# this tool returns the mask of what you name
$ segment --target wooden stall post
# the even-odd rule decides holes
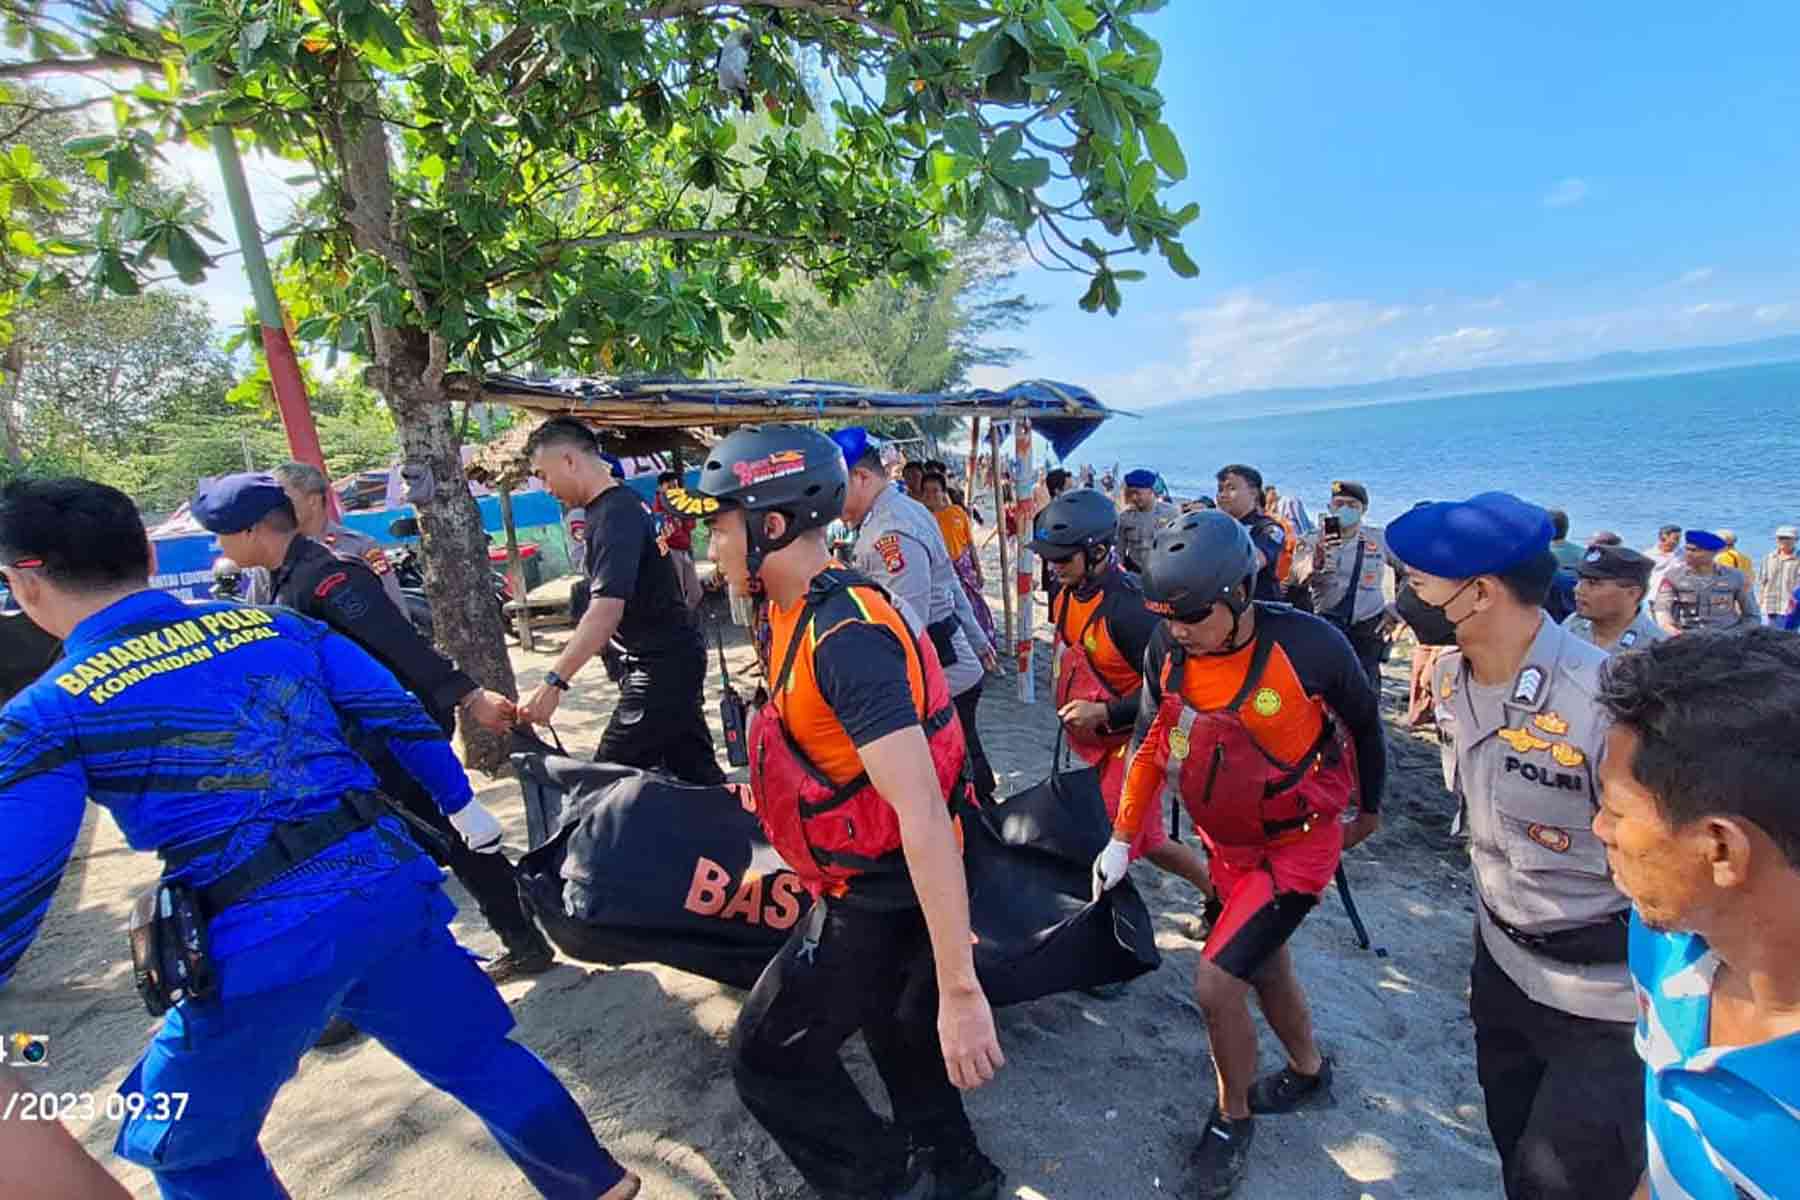
[[[517,607],[518,632],[522,648],[528,651],[535,650],[529,607],[529,591],[519,551],[510,487],[503,481],[497,492],[507,551],[508,573]]]

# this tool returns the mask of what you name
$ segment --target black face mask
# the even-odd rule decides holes
[[[1457,622],[1448,617],[1446,610],[1470,584],[1466,583],[1444,605],[1431,605],[1418,596],[1410,581],[1402,583],[1396,595],[1395,607],[1398,614],[1412,630],[1419,643],[1426,646],[1448,646],[1456,644]]]

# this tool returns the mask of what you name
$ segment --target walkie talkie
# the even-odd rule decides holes
[[[715,623],[714,632],[721,677],[720,717],[728,762],[733,768],[749,765],[747,742],[748,709],[745,701],[732,687],[724,656],[722,635]]]

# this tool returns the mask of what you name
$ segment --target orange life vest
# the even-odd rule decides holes
[[[798,703],[828,711],[809,664],[796,676],[796,660],[803,643],[815,649],[819,640],[812,626],[818,607],[834,595],[848,590],[866,620],[892,629],[905,649],[915,699],[922,697],[920,713],[938,783],[951,807],[973,801],[968,782],[964,736],[933,646],[916,638],[881,588],[854,572],[832,567],[815,577],[788,641],[768,701],[756,715],[750,733],[750,779],[758,819],[771,843],[813,896],[844,896],[859,877],[885,877],[881,883],[868,880],[872,894],[884,889],[892,900],[910,896],[897,815],[859,766],[837,765],[836,778],[808,755],[790,729],[785,710]],[[836,736],[849,742],[839,726]]]
[[[1173,813],[1178,798],[1209,846],[1250,847],[1266,845],[1338,817],[1355,799],[1357,784],[1355,748],[1347,729],[1320,698],[1307,696],[1283,649],[1260,631],[1241,685],[1225,704],[1203,709],[1189,702],[1182,685],[1186,659],[1178,647],[1172,648],[1161,675],[1163,694],[1155,719],[1129,770],[1120,825],[1122,833],[1135,833],[1137,821],[1159,818],[1145,799],[1159,797]],[[1287,759],[1268,750],[1269,732],[1279,724],[1284,733],[1297,728],[1317,729],[1309,747]]]
[[[1073,700],[1107,703],[1125,696],[1142,685],[1140,674],[1118,648],[1101,614],[1110,595],[1102,588],[1086,601],[1077,599],[1070,588],[1057,593],[1055,623],[1059,640],[1063,645],[1057,665],[1055,703],[1058,709]],[[1131,730],[1087,733],[1065,728],[1064,736],[1075,754],[1090,765],[1101,765],[1131,739]]]

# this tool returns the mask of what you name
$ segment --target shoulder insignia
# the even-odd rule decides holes
[[[1497,732],[1497,736],[1517,752],[1524,753],[1529,751],[1551,749],[1551,743],[1538,737],[1525,728],[1513,729],[1502,729]]]
[[[1517,679],[1511,700],[1529,705],[1537,702],[1544,683],[1544,673],[1542,669],[1533,666],[1523,669]]]
[[[905,557],[899,536],[895,533],[888,533],[879,538],[873,543],[873,547],[881,558],[886,569],[891,573],[898,573],[905,569]]]
[[[1557,827],[1534,823],[1528,826],[1527,835],[1537,844],[1556,853],[1567,853],[1572,845],[1572,838],[1567,830]]]
[[[1566,735],[1569,729],[1568,722],[1559,715],[1553,711],[1548,711],[1535,716],[1533,723],[1539,730],[1552,735]]]
[[[1440,678],[1438,691],[1440,700],[1446,702],[1452,699],[1455,693],[1454,672],[1444,673]]]
[[[586,520],[580,517],[569,520],[569,535],[576,541],[580,542],[585,540]]]
[[[1564,743],[1558,743],[1551,746],[1551,754],[1556,763],[1564,767],[1571,768],[1582,765],[1586,760],[1583,752],[1574,746]]]
[[[346,572],[339,571],[324,577],[317,585],[314,592],[315,598],[323,600],[329,596],[336,589],[348,583],[349,576]]]
[[[324,544],[329,547],[335,545],[337,540],[337,534],[333,531],[327,530],[323,532],[321,539]]]
[[[1285,542],[1286,538],[1285,530],[1281,527],[1277,525],[1270,528],[1268,532],[1269,540],[1274,544],[1279,546]]]
[[[1621,636],[1619,640],[1619,645],[1623,648],[1629,648],[1635,645],[1639,638],[1638,631],[1628,629]]]
[[[363,559],[376,575],[385,575],[391,571],[391,565],[383,549],[378,546],[372,546],[362,554]]]

